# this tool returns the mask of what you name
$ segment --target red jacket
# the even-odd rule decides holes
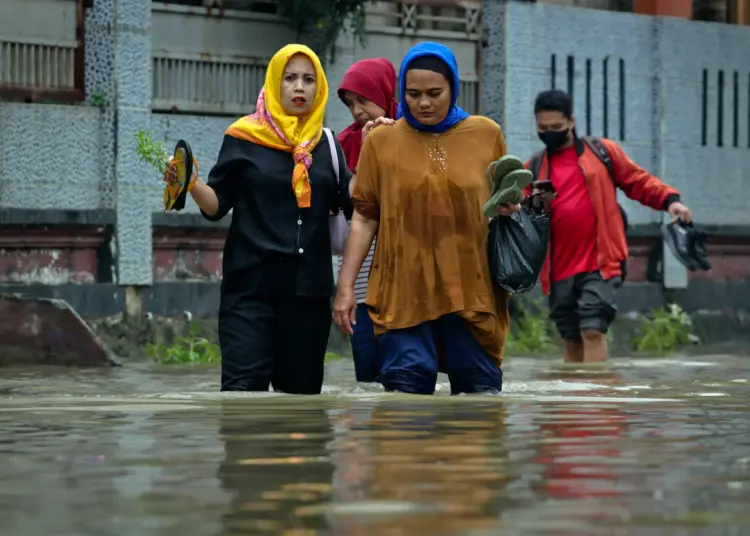
[[[616,191],[607,168],[594,152],[578,138],[576,142],[579,156],[579,163],[585,177],[587,186],[597,218],[597,244],[599,268],[604,279],[611,279],[622,275],[621,263],[628,260],[628,248],[624,225],[617,203]],[[680,199],[679,192],[664,183],[634,163],[616,143],[610,140],[601,139],[609,153],[613,166],[615,183],[628,197],[656,210],[666,210],[670,204]],[[548,246],[547,256],[540,276],[543,294],[549,294],[550,284],[550,251]],[[545,150],[536,180],[549,178],[549,161]],[[531,195],[532,187],[526,189],[526,196]],[[530,160],[525,167],[530,168]]]

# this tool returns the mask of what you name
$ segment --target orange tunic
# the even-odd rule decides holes
[[[486,174],[487,165],[507,153],[501,128],[489,118],[473,115],[445,133],[435,134],[416,131],[402,119],[393,126],[380,126],[368,135],[361,152],[353,195],[354,207],[365,217],[379,221],[378,239],[366,299],[377,335],[389,330],[408,328],[453,313],[466,320],[470,330],[481,346],[501,364],[508,330],[507,294],[494,288],[491,282],[487,255],[488,219],[482,214],[482,206],[489,196]]]

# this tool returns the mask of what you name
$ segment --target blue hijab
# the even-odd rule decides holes
[[[459,93],[460,81],[456,58],[452,51],[446,46],[431,42],[423,42],[416,45],[409,50],[401,63],[399,77],[399,104],[397,118],[403,117],[411,127],[421,131],[436,133],[442,133],[452,128],[471,115],[456,105]],[[410,113],[405,98],[406,74],[411,63],[416,59],[425,56],[433,56],[439,59],[448,67],[452,74],[452,84],[451,109],[443,121],[435,125],[424,125],[418,122]]]

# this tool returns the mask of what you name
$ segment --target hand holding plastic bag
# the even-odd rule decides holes
[[[514,213],[506,217],[497,217],[491,220],[488,244],[488,253],[491,276],[494,284],[512,294],[522,294],[531,290],[537,283],[546,257],[550,224],[549,215],[528,206],[522,206],[520,212]]]

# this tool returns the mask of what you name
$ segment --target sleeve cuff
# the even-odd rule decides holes
[[[352,199],[354,208],[367,219],[375,220],[379,221],[380,217],[380,207],[375,203],[369,202],[355,197]]]
[[[676,202],[680,202],[681,198],[679,194],[671,194],[666,197],[666,198],[663,205],[663,211],[667,211],[672,204]]]
[[[226,200],[219,191],[209,185],[215,192],[217,197],[218,203],[218,209],[216,214],[212,216],[207,214],[202,210],[200,211],[203,217],[207,220],[213,222],[218,222],[229,212],[230,208],[227,208]]]

